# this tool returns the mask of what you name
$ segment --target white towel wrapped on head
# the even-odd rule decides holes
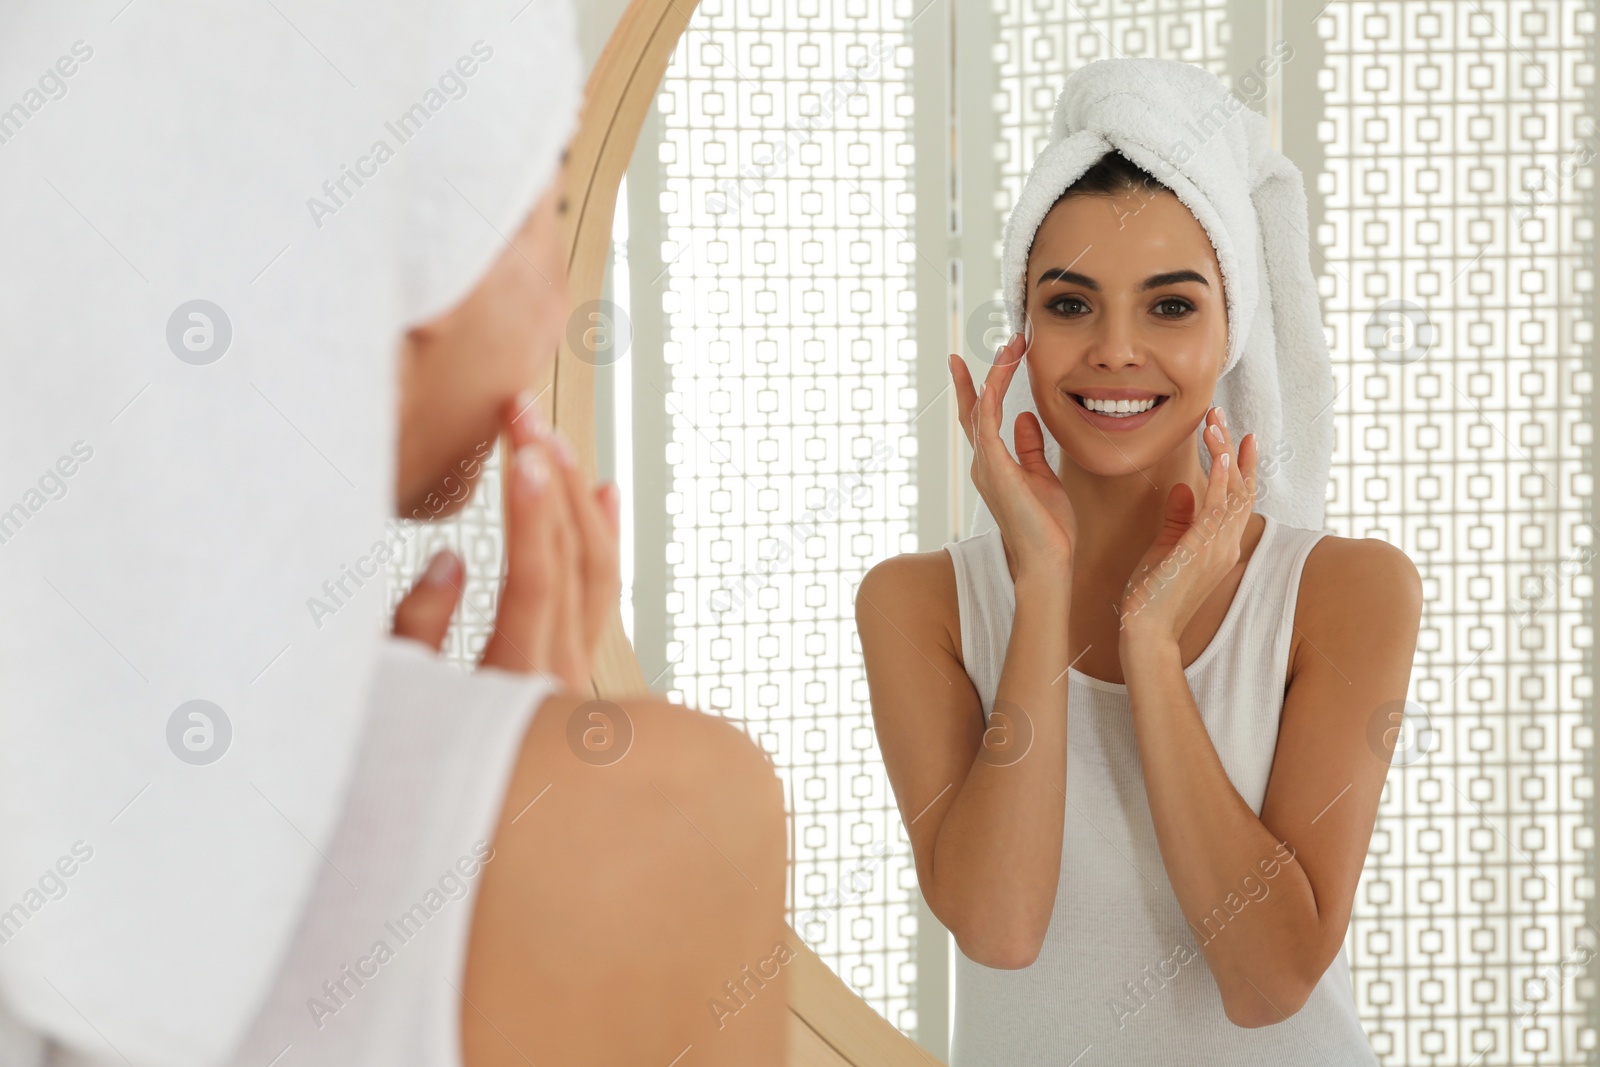
[[[1204,68],[1177,61],[1124,57],[1090,63],[1070,76],[1056,102],[1049,143],[1035,162],[1005,229],[1001,265],[1002,292],[1012,333],[1024,331],[1028,256],[1037,230],[1062,193],[1112,149],[1154,176],[1186,205],[1213,242],[1223,279],[1228,323],[1228,352],[1213,401],[1225,409],[1235,442],[1254,432],[1259,448],[1257,509],[1289,525],[1321,530],[1333,443],[1331,362],[1309,255],[1307,204],[1301,172],[1270,144],[1266,120]],[[1037,413],[1025,364],[1015,375],[1005,398],[1002,436],[1010,445],[1015,418],[1023,409]],[[981,498],[969,533],[974,535],[996,525]],[[1046,455],[1053,470],[1059,470],[1060,446],[1045,426]],[[1209,455],[1197,430],[1195,443],[1203,469],[1209,471]]]

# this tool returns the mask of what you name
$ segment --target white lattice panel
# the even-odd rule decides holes
[[[889,1020],[907,1031],[916,1024],[911,1005],[914,867],[876,742],[854,623],[853,588],[874,561],[915,548],[914,389],[911,99],[904,31],[911,4],[860,0],[721,0],[701,4],[668,69],[658,101],[664,124],[661,198],[668,386],[671,539],[668,543],[671,697],[739,721],[774,757],[788,790],[792,822],[791,923],[839,975]]]
[[[504,561],[504,545],[500,448],[496,448],[487,458],[472,500],[457,514],[444,521],[396,520],[389,528],[385,541],[394,553],[386,568],[390,611],[417,581],[433,553],[448,546],[464,561],[468,571],[462,597],[441,651],[447,660],[464,669],[470,669],[478,660],[493,628]],[[458,493],[457,483],[440,489],[440,493]]]
[[[1596,148],[1592,2],[1336,3],[1318,21],[1326,46],[1317,119],[1327,163],[1318,181],[1327,212],[1315,240],[1339,386],[1328,527],[1345,536],[1382,538],[1403,547],[1423,572],[1427,600],[1410,694],[1428,731],[1409,735],[1389,777],[1348,940],[1358,1001],[1379,1059],[1386,1064],[1581,1064],[1594,1057],[1593,982],[1580,976],[1597,943],[1584,913],[1594,892],[1589,559],[1595,549],[1589,519],[1594,258],[1592,157]]]

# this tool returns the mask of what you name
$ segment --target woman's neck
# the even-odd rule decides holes
[[[1074,568],[1085,574],[1116,574],[1125,577],[1143,556],[1163,526],[1168,495],[1175,484],[1186,481],[1194,492],[1197,508],[1203,497],[1207,479],[1192,445],[1184,447],[1156,466],[1119,475],[1103,475],[1088,471],[1063,455],[1058,474],[1077,515],[1078,541],[1074,548]]]

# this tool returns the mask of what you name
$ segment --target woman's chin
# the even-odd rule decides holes
[[[396,513],[398,518],[427,522],[438,521],[452,517],[461,512],[472,499],[472,491],[452,496],[435,491],[402,497]]]
[[[1062,451],[1064,456],[1085,473],[1104,478],[1117,478],[1158,469],[1176,446],[1162,448],[1160,442],[1109,440],[1101,436],[1093,440],[1074,440],[1069,437],[1063,439]]]

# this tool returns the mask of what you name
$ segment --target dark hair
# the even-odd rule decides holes
[[[1057,201],[1073,195],[1112,195],[1143,189],[1151,193],[1171,190],[1147,171],[1113,149],[1088,168],[1078,179],[1061,194]]]
[[[1152,175],[1113,148],[1093,164],[1056,199],[1050,210],[1069,197],[1094,195],[1111,196],[1129,192],[1143,192],[1147,195],[1172,191]],[[1030,240],[1027,258],[1031,260],[1032,244]]]

